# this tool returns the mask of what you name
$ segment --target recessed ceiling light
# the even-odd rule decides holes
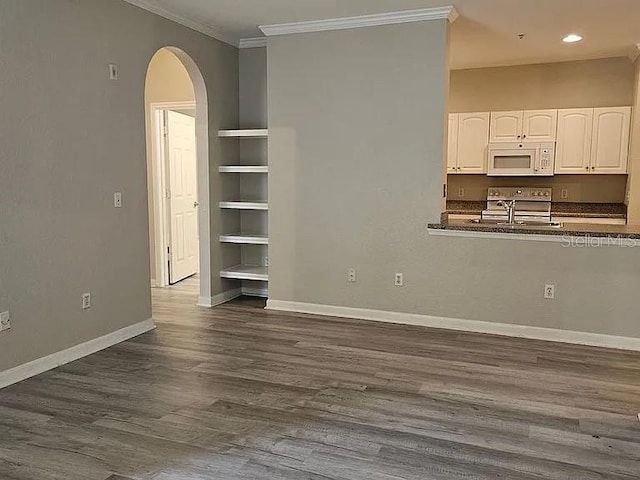
[[[583,38],[582,36],[575,34],[570,34],[563,38],[563,42],[568,43],[573,43],[581,41]]]

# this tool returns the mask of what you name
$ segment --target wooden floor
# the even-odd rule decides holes
[[[155,479],[346,479],[350,480],[435,479],[544,479],[573,480],[640,479],[640,355],[601,349],[357,321],[267,312],[260,300],[242,299],[215,309],[195,308],[196,290],[192,281],[169,290],[154,290],[154,313],[159,329],[76,362],[0,391],[0,479],[48,479]]]

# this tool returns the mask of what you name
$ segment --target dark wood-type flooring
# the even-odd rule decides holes
[[[263,311],[263,301],[244,298],[214,309],[195,308],[196,291],[193,281],[167,290],[154,290],[154,314],[157,330],[0,391],[0,479],[38,480],[43,479],[85,480],[306,479],[384,480],[401,479],[441,480],[498,479],[616,480],[640,478],[640,354],[602,349],[358,321]]]

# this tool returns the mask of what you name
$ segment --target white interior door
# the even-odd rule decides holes
[[[168,235],[170,272],[169,276],[170,284],[174,284],[197,273],[199,264],[198,253],[198,231],[197,168],[195,130],[195,119],[187,115],[171,111],[165,111],[167,166],[168,204],[169,230]]]

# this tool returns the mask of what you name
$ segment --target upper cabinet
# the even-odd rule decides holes
[[[594,108],[591,165],[592,173],[626,174],[628,170],[628,164],[630,133],[631,107],[619,107],[615,108]]]
[[[558,110],[537,110],[529,111],[491,112],[491,129],[490,142],[504,142],[515,143],[527,141],[530,142],[551,142],[556,140],[557,120]]]
[[[558,114],[558,127],[555,174],[580,174],[589,172],[591,155],[593,124],[593,109],[576,109],[560,110]]]
[[[534,111],[527,111],[523,112],[523,141],[532,142],[551,142],[556,141],[558,113],[558,110],[536,110]]]
[[[555,174],[626,174],[628,169],[628,163],[631,111],[631,107],[611,107],[607,108],[560,110],[558,118],[558,137]]]
[[[447,173],[452,174],[457,172],[458,165],[457,160],[458,125],[458,114],[450,114],[448,124],[448,145],[447,168]]]
[[[522,137],[523,117],[523,111],[515,111],[511,112],[491,112],[490,131],[490,142],[508,142],[513,143],[520,142]]]
[[[459,174],[483,174],[487,172],[487,153],[490,123],[490,116],[488,112],[468,113],[450,115],[449,120],[449,138],[448,173]]]
[[[498,142],[521,143],[528,142],[537,143],[556,142],[555,174],[627,174],[628,164],[632,107],[609,107],[605,108],[584,108],[576,109],[470,113],[450,114],[449,119],[447,174],[487,174],[487,151],[489,143]]]
[[[481,174],[487,172],[487,156],[488,142],[490,127],[490,115],[486,112],[480,113],[469,113],[459,114],[458,119],[458,146],[457,151],[458,173],[467,174]]]

